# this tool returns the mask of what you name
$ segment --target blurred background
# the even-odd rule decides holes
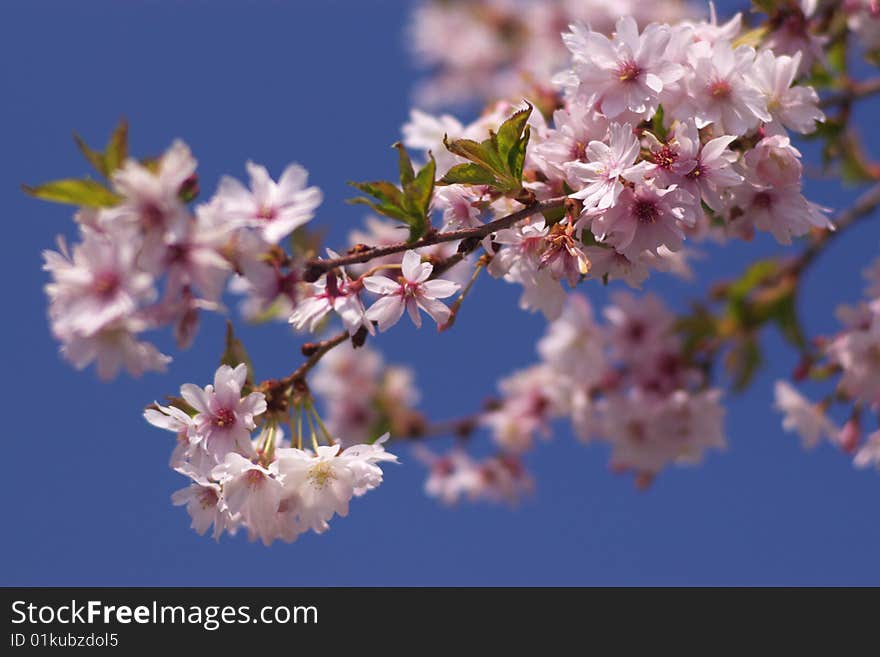
[[[132,152],[157,155],[177,136],[188,142],[199,161],[203,197],[209,196],[224,172],[243,178],[247,158],[265,164],[275,176],[292,160],[304,164],[326,197],[315,224],[328,229],[327,244],[339,246],[364,219],[364,208],[343,203],[353,192],[344,182],[394,176],[395,164],[389,145],[398,138],[421,74],[408,51],[405,33],[414,3],[394,0],[302,2],[209,0],[81,0],[8,0],[0,5],[0,155],[0,206],[4,223],[2,357],[4,459],[0,479],[8,516],[0,551],[0,585],[201,586],[266,585],[426,585],[879,584],[878,473],[853,469],[850,459],[827,446],[806,454],[772,408],[772,383],[793,371],[797,357],[774,332],[764,340],[766,363],[747,393],[726,397],[729,448],[698,467],[668,469],[647,491],[638,492],[630,479],[609,473],[605,446],[578,444],[565,425],[526,458],[538,489],[517,508],[464,504],[449,510],[422,493],[426,472],[405,447],[399,447],[402,465],[388,467],[382,487],[353,503],[349,518],[335,520],[329,533],[267,548],[239,536],[215,542],[192,532],[184,509],[172,507],[168,496],[186,482],[167,467],[173,436],[150,427],[141,417],[143,406],[189,382],[208,383],[222,348],[223,317],[206,316],[194,348],[180,354],[163,333],[156,342],[175,358],[167,373],[101,384],[91,369],[79,374],[61,360],[47,325],[40,251],[53,246],[56,234],[75,235],[69,208],[26,199],[18,185],[88,173],[73,144],[72,130],[101,145],[121,115],[130,119]],[[439,336],[428,325],[419,332],[406,322],[374,343],[389,362],[413,365],[427,416],[442,419],[468,413],[493,392],[498,378],[535,360],[534,346],[545,320],[517,310],[518,288],[483,277],[452,330]],[[836,329],[833,308],[862,296],[861,269],[877,254],[880,220],[868,220],[843,236],[810,271],[800,313],[811,336]],[[655,273],[645,286],[679,310],[704,293],[713,280],[738,273],[752,257],[784,252],[768,235],[705,252],[693,282]],[[261,378],[286,374],[300,361],[299,340],[283,324],[249,327],[237,321]],[[817,178],[804,184],[807,198],[833,208],[846,207],[859,191]],[[880,101],[867,101],[859,110],[867,150],[880,153],[880,139],[867,121],[880,110]],[[588,284],[581,288],[599,308],[615,285]],[[801,144],[807,161],[818,162],[811,144]],[[739,6],[719,1],[719,13],[728,14]]]

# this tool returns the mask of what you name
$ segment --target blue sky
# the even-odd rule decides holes
[[[392,144],[407,114],[417,73],[405,55],[403,29],[409,3],[398,1],[295,3],[281,1],[77,1],[19,0],[0,6],[0,74],[3,84],[0,198],[7,234],[1,281],[6,310],[2,324],[4,468],[0,480],[9,515],[0,550],[0,585],[197,585],[880,584],[876,558],[880,545],[879,474],[855,470],[845,456],[827,447],[805,454],[772,409],[772,382],[793,369],[796,356],[771,332],[764,341],[768,363],[747,393],[727,398],[729,449],[696,468],[671,468],[645,493],[608,471],[606,448],[579,445],[563,426],[527,460],[538,481],[537,493],[515,510],[477,505],[447,509],[422,495],[425,472],[406,451],[378,490],[353,503],[350,517],[336,520],[329,533],[267,548],[239,537],[215,543],[192,532],[185,511],[171,506],[168,496],[185,482],[167,467],[171,436],[150,427],[140,417],[142,407],[188,381],[207,383],[217,363],[223,318],[208,318],[193,350],[176,354],[168,373],[101,384],[92,371],[77,373],[60,360],[46,324],[40,254],[59,232],[74,235],[69,209],[24,199],[17,185],[87,172],[69,137],[73,130],[100,144],[121,115],[130,119],[134,153],[158,154],[177,136],[187,141],[200,161],[201,188],[209,194],[223,172],[243,177],[247,158],[264,163],[276,174],[291,160],[303,163],[327,196],[318,220],[336,245],[363,219],[363,209],[343,204],[352,193],[344,182],[394,174]],[[413,364],[429,416],[460,415],[493,391],[498,377],[532,362],[544,321],[516,309],[517,290],[499,281],[480,280],[453,331],[439,335],[402,326],[377,343],[389,361]],[[877,252],[880,228],[874,219],[845,235],[810,271],[800,309],[810,334],[834,330],[834,305],[860,297],[860,270]],[[646,285],[678,309],[702,293],[710,280],[739,271],[750,257],[786,250],[761,237],[754,242],[706,252],[698,283],[686,284],[657,274]],[[283,325],[242,329],[260,376],[279,376],[297,365],[297,342]],[[829,182],[809,182],[807,196],[831,207],[844,207],[856,193]],[[608,290],[591,284],[581,288],[598,306]],[[865,134],[868,147],[880,153],[877,135]],[[863,119],[879,109],[875,102],[860,110]]]

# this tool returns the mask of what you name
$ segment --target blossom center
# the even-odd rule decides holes
[[[116,292],[120,284],[119,275],[115,272],[110,271],[103,272],[95,276],[93,283],[93,290],[98,296],[105,297],[110,297]]]
[[[177,262],[183,262],[187,260],[189,250],[189,246],[185,244],[176,244],[168,247],[168,261],[172,263]]]
[[[408,281],[403,284],[403,292],[404,296],[415,297],[419,295],[420,289],[420,284]]]
[[[216,507],[218,500],[217,492],[211,488],[203,488],[198,497],[199,504],[203,510]]]
[[[256,218],[267,221],[273,221],[277,216],[277,209],[273,207],[267,206],[263,206],[259,208],[256,214]]]
[[[140,214],[144,225],[148,228],[154,228],[161,227],[164,223],[164,213],[162,210],[156,203],[148,202],[143,205],[140,209]]]
[[[753,200],[753,204],[756,208],[765,209],[769,209],[772,204],[772,198],[770,194],[763,191],[756,194]]]
[[[222,408],[215,413],[214,420],[214,424],[220,428],[232,425],[235,421],[235,416],[233,410],[226,408]]]
[[[618,69],[617,74],[620,82],[628,82],[636,80],[641,75],[643,71],[641,67],[636,62],[629,60],[621,65]]]
[[[686,176],[687,179],[695,180],[701,177],[704,173],[701,164],[697,164],[692,171],[689,172]]]
[[[659,209],[654,201],[649,199],[638,199],[633,206],[633,213],[639,223],[644,224],[652,224],[656,222],[660,215]]]
[[[719,79],[712,82],[709,87],[709,93],[713,98],[721,100],[729,98],[732,91],[732,87],[728,81]]]
[[[316,488],[321,489],[325,487],[330,480],[337,478],[333,471],[331,463],[328,461],[323,461],[316,464],[309,469],[308,477]]]
[[[262,471],[255,469],[250,469],[245,475],[245,480],[248,486],[253,489],[261,485],[265,477],[264,473]]]
[[[664,144],[660,149],[652,152],[652,155],[654,163],[661,168],[667,170],[671,168],[678,158],[678,153],[672,148],[668,144]]]

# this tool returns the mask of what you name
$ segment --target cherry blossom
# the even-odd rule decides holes
[[[439,326],[443,326],[449,319],[451,312],[447,306],[438,300],[452,295],[459,289],[459,285],[453,282],[441,279],[428,280],[433,270],[433,264],[421,262],[421,257],[414,251],[406,251],[403,260],[400,279],[395,281],[383,276],[368,276],[362,281],[366,289],[382,296],[369,309],[366,314],[367,319],[377,322],[380,331],[385,331],[396,323],[406,309],[417,328],[421,326],[420,309],[424,310]]]
[[[372,445],[353,446],[341,452],[339,445],[327,446],[318,446],[315,452],[291,448],[278,450],[278,469],[284,478],[285,486],[285,496],[293,507],[302,527],[321,534],[329,528],[328,522],[335,514],[343,517],[348,514],[350,500],[354,496],[359,496],[376,487],[382,481],[382,471],[375,463],[383,461],[397,461],[396,457],[386,452],[382,446],[387,435]]]
[[[751,75],[758,89],[764,94],[767,110],[773,119],[764,128],[768,131],[778,133],[787,128],[803,134],[814,132],[817,122],[824,122],[824,114],[817,106],[820,99],[813,88],[799,85],[792,86],[798,74],[802,54],[799,50],[791,57],[784,55],[776,56],[773,52],[766,50],[758,55]]]
[[[344,270],[340,270],[340,276],[330,272],[310,286],[305,298],[301,300],[291,315],[289,321],[298,330],[315,332],[321,321],[332,311],[336,312],[350,333],[354,334],[363,325],[371,334],[374,330],[372,323],[365,318],[365,311],[357,290]],[[336,256],[331,252],[331,258]]]
[[[250,435],[255,426],[254,418],[266,411],[265,396],[259,392],[252,392],[243,397],[241,393],[247,376],[247,365],[240,364],[234,368],[222,364],[216,371],[213,384],[209,384],[203,389],[193,384],[183,384],[180,391],[182,397],[197,413],[193,419],[191,441],[219,460],[232,451],[252,456],[253,448],[250,442]]]
[[[581,25],[571,25],[571,32],[564,34],[565,43],[573,55],[573,67],[578,83],[576,93],[584,99],[593,98],[603,114],[612,119],[627,111],[643,118],[650,118],[659,103],[658,98],[664,87],[678,80],[684,74],[680,66],[664,57],[670,35],[668,27],[656,24],[648,25],[640,35],[635,20],[631,17],[623,17],[617,21],[614,38],[610,39]]]
[[[304,168],[297,164],[288,165],[276,183],[271,179],[265,167],[249,162],[246,166],[250,179],[250,190],[234,178],[224,177],[221,181],[215,197],[212,202],[228,221],[259,229],[263,239],[270,244],[276,244],[296,229],[311,220],[315,210],[322,201],[322,194],[317,187],[307,187],[308,174]]]
[[[785,381],[776,381],[774,390],[776,408],[784,414],[783,426],[785,430],[797,433],[801,439],[804,448],[810,449],[814,448],[824,439],[833,440],[840,433],[840,429],[835,425],[825,412],[802,396],[795,388]]]
[[[63,334],[74,333],[89,337],[108,325],[133,315],[143,302],[149,302],[156,296],[153,277],[135,268],[136,245],[123,234],[98,233],[88,229],[83,235],[83,240],[69,252],[65,242],[59,241],[60,252],[44,251],[44,269],[52,274],[53,282],[46,285],[45,290],[50,300],[50,314],[57,332]]]
[[[217,541],[224,532],[231,534],[235,533],[241,521],[241,517],[230,512],[223,496],[222,488],[219,484],[206,479],[190,469],[182,469],[181,473],[191,477],[193,481],[186,487],[177,491],[171,496],[172,502],[175,506],[185,506],[192,519],[192,528],[200,535],[204,535],[213,524],[213,538]]]
[[[720,42],[697,51],[693,77],[686,82],[691,99],[693,114],[700,129],[712,123],[717,131],[724,134],[740,135],[757,126],[760,121],[770,122],[773,118],[767,110],[767,101],[747,76],[754,68],[756,53],[751,47],[744,46],[734,49],[728,42]]]
[[[617,204],[592,219],[591,230],[600,240],[607,241],[619,251],[632,258],[646,250],[654,252],[662,245],[674,251],[682,247],[685,227],[693,225],[696,221],[693,207],[694,199],[690,194],[674,186],[659,189],[648,181],[633,188],[625,188]]]
[[[253,536],[260,538],[267,545],[271,544],[277,534],[276,517],[283,493],[283,477],[279,475],[277,462],[265,467],[248,459],[236,452],[228,452],[222,461],[211,472],[211,477],[220,483],[223,494],[223,499],[230,513],[240,516]]]
[[[630,124],[612,124],[609,128],[607,145],[604,141],[591,141],[585,151],[587,162],[571,162],[565,168],[568,181],[578,190],[570,196],[583,200],[585,208],[606,209],[615,204],[624,188],[619,178],[635,175],[634,163],[639,152],[639,144]]]

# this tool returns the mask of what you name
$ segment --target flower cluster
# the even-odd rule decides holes
[[[440,455],[419,444],[415,455],[430,469],[425,492],[449,505],[464,499],[515,502],[535,486],[521,459],[534,445],[535,436],[549,438],[553,421],[567,416],[581,441],[605,441],[611,446],[611,466],[614,471],[634,473],[638,486],[647,486],[666,465],[700,463],[706,450],[725,448],[720,389],[711,388],[704,372],[693,363],[673,329],[674,317],[652,294],[640,298],[618,292],[612,305],[604,309],[605,324],[596,323],[589,301],[581,295],[571,295],[560,318],[550,324],[538,346],[541,362],[500,381],[500,398],[471,422],[487,428],[499,453],[477,460],[458,446]],[[356,385],[349,392],[356,397]]]
[[[546,80],[564,65],[567,54],[559,38],[560,31],[571,22],[589,23],[597,30],[607,33],[613,29],[615,20],[624,15],[634,16],[641,25],[656,21],[676,21],[694,9],[677,0],[652,3],[625,0],[613,4],[599,0],[458,0],[452,2],[433,0],[419,5],[412,16],[409,31],[411,48],[422,63],[431,68],[431,76],[414,92],[420,104],[430,106],[468,101],[474,98],[485,99],[514,97],[546,86]],[[449,47],[450,34],[455,34],[456,48]]]
[[[472,122],[413,109],[398,145],[400,182],[352,183],[367,196],[355,199],[387,218],[370,217],[341,256],[305,228],[323,199],[303,167],[291,163],[275,181],[264,167],[247,162],[248,184],[223,176],[213,197],[199,205],[195,158],[181,141],[153,161],[129,159],[123,123],[104,154],[79,146],[107,183],[69,179],[25,190],[48,200],[83,203],[77,215],[79,242],[44,254],[51,325],[64,357],[80,369],[94,362],[100,378],[164,369],[170,360],[140,334],[170,325],[181,349],[194,340],[201,311],[223,311],[224,291],[238,292],[247,320],[286,319],[295,330],[320,336],[332,320],[346,330],[301,345],[305,361],[286,377],[255,382],[244,346],[229,329],[223,363],[205,388],[185,383],[167,405],[152,404],[143,414],[148,422],[177,436],[170,466],[189,480],[171,499],[188,510],[197,533],[246,533],[251,540],[292,542],[305,531],[325,532],[334,516],[347,516],[350,501],[382,483],[382,463],[398,460],[384,448],[389,436],[416,439],[438,435],[460,439],[445,453],[417,445],[413,453],[429,470],[425,493],[449,505],[464,500],[514,503],[535,487],[525,466],[529,452],[565,418],[581,441],[607,443],[612,471],[631,474],[643,488],[669,465],[692,464],[726,445],[721,391],[709,379],[711,360],[723,353],[736,362],[738,344],[757,349],[760,328],[775,321],[803,356],[794,379],[834,380],[833,391],[815,404],[788,382],[777,382],[776,401],[786,430],[797,432],[808,448],[827,440],[854,455],[856,465],[880,467],[880,428],[863,439],[863,415],[880,407],[880,260],[868,272],[868,300],[837,311],[843,326],[838,335],[808,343],[793,311],[802,270],[828,240],[828,212],[802,195],[804,170],[789,133],[810,134],[826,119],[808,79],[835,89],[822,103],[831,115],[820,134],[827,158],[870,180],[878,169],[863,158],[847,121],[853,101],[880,88],[876,82],[822,82],[838,66],[825,57],[847,24],[868,51],[880,51],[880,12],[874,0],[827,3],[805,0],[761,3],[770,15],[759,28],[745,32],[740,14],[726,22],[685,19],[686,2],[604,4],[595,0],[456,0],[421,4],[411,28],[418,52],[437,74],[419,93],[422,103],[484,97],[494,101]],[[482,270],[521,287],[520,308],[541,312],[550,323],[538,346],[539,361],[500,380],[497,398],[461,420],[432,423],[414,409],[420,398],[411,369],[388,365],[367,343],[406,317],[419,329],[426,315],[440,331],[450,328]],[[640,287],[653,269],[689,277],[694,242],[752,238],[762,231],[783,245],[810,234],[812,245],[788,266],[757,262],[739,281],[713,287],[710,302],[679,321],[657,296],[615,292],[598,320],[587,297],[568,291],[588,279]],[[843,227],[880,205],[880,186],[874,200],[860,201],[837,222]],[[492,451],[475,457],[464,446],[478,429],[489,435]],[[850,410],[845,424],[834,419],[835,404]],[[716,317],[712,303],[727,302]]]
[[[500,503],[516,504],[523,496],[534,491],[534,481],[525,469],[521,460],[517,455],[502,453],[480,459],[473,458],[460,448],[455,448],[445,455],[439,455],[422,446],[416,446],[415,455],[430,471],[424,486],[425,493],[447,505],[454,505],[460,501]]]
[[[811,449],[825,441],[854,455],[854,462],[858,467],[880,466],[880,429],[869,433],[862,444],[864,410],[875,412],[880,408],[880,259],[864,271],[869,283],[866,292],[867,299],[854,306],[842,305],[836,311],[843,328],[831,338],[817,340],[818,353],[809,355],[797,373],[798,380],[808,377],[820,379],[836,378],[835,390],[817,403],[811,402],[789,383],[777,380],[775,393],[777,409],[784,413],[783,427],[798,434],[805,448]],[[849,409],[849,418],[841,425],[832,418],[832,409],[835,403]]]
[[[669,463],[698,463],[708,448],[724,449],[725,443],[720,390],[709,388],[704,372],[693,364],[673,329],[674,317],[653,294],[638,298],[622,291],[613,296],[614,304],[604,309],[605,325],[597,323],[586,297],[572,294],[560,318],[551,323],[538,348],[542,362],[501,381],[501,403],[481,417],[497,445],[506,453],[520,454],[532,447],[535,435],[549,436],[552,419],[567,416],[581,441],[601,440],[611,444],[611,466],[615,471],[635,473],[640,484],[646,484]]]
[[[178,141],[159,159],[151,164],[129,159],[109,177],[118,201],[106,208],[82,208],[76,216],[82,241],[70,247],[59,237],[60,250],[44,252],[45,268],[53,279],[46,287],[53,333],[60,342],[63,356],[80,369],[95,361],[99,377],[110,380],[123,368],[133,375],[164,369],[170,358],[137,336],[142,332],[172,324],[179,347],[189,346],[196,334],[200,310],[221,310],[220,300],[230,275],[238,271],[250,292],[253,306],[268,306],[281,297],[290,299],[294,287],[265,254],[281,239],[309,220],[322,197],[318,189],[306,187],[306,172],[297,165],[289,166],[276,184],[262,166],[247,164],[251,177],[251,190],[225,177],[215,198],[191,211],[187,203],[197,192],[196,162],[186,145]]]
[[[331,444],[319,446],[313,432],[314,450],[288,446],[276,422],[266,420],[257,436],[253,434],[267,410],[265,395],[259,391],[245,394],[247,367],[242,363],[234,369],[224,364],[216,371],[213,384],[201,388],[192,384],[182,385],[180,405],[156,406],[145,410],[145,419],[155,426],[176,433],[178,445],[172,456],[171,467],[191,480],[190,485],[171,496],[175,505],[185,505],[197,533],[204,534],[213,524],[213,535],[217,539],[225,532],[232,534],[243,527],[251,540],[260,539],[266,546],[277,539],[290,542],[306,531],[325,532],[333,515],[346,516],[351,498],[362,495],[378,486],[384,477],[379,463],[398,460],[383,447],[387,434],[372,444],[353,444],[345,449],[327,433],[324,437]]]
[[[531,140],[526,157],[526,186],[539,200],[568,195],[579,207],[563,216],[534,219],[497,232],[487,248],[496,252],[489,272],[525,287],[521,306],[542,311],[550,320],[560,315],[565,297],[562,281],[573,285],[583,278],[621,279],[637,287],[652,269],[686,270],[684,239],[751,237],[756,230],[769,232],[784,245],[815,228],[831,228],[823,209],[803,198],[801,156],[788,137],[789,130],[808,134],[823,117],[815,90],[797,83],[801,54],[789,56],[734,43],[741,30],[739,15],[726,24],[683,22],[674,25],[650,24],[640,32],[633,17],[619,19],[612,38],[577,23],[563,36],[571,55],[571,67],[554,78],[563,92],[563,106],[555,112],[549,125],[537,111],[530,116]],[[496,113],[510,111],[510,105],[500,104],[487,116],[466,127],[449,116],[434,117],[415,111],[403,131],[406,145],[441,153],[443,137],[484,139]],[[511,210],[511,201],[489,197],[479,186],[448,185],[433,203],[448,225],[479,225],[483,219]],[[438,160],[438,173],[462,161],[447,153]]]

